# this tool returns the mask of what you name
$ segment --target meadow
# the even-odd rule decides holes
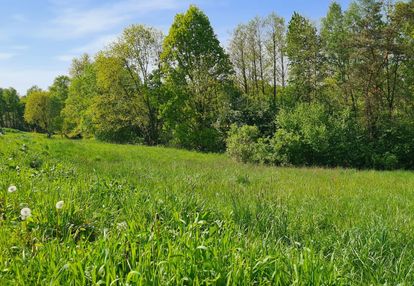
[[[107,144],[91,140],[46,139],[45,136],[8,130],[7,134],[0,136],[0,285],[277,285],[414,285],[414,173],[406,171],[386,172],[312,168],[279,168],[235,163],[225,155],[205,154],[165,148]],[[32,213],[21,216],[22,208],[29,208]]]

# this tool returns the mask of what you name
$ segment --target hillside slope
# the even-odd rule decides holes
[[[8,133],[0,138],[0,284],[41,284],[64,285],[71,281],[81,285],[98,283],[184,285],[215,284],[224,285],[281,284],[317,285],[322,284],[413,284],[414,238],[414,174],[410,172],[376,172],[372,171],[278,168],[238,164],[221,155],[201,154],[173,149],[107,144],[91,141],[71,141],[56,138],[49,140],[40,135],[25,133]],[[20,216],[21,208],[29,207],[32,215],[23,221]],[[65,201],[62,209],[55,208],[57,201]],[[17,192],[7,192],[10,185],[16,186]]]

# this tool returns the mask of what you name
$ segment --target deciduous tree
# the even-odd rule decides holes
[[[34,91],[28,96],[25,108],[24,119],[30,124],[36,125],[46,132],[49,138],[53,135],[53,133],[56,129],[56,119],[59,115],[59,103],[49,92],[43,91]]]
[[[230,78],[232,74],[231,64],[228,56],[220,45],[207,16],[195,6],[191,6],[185,14],[178,14],[164,42],[162,57],[163,69],[170,92],[170,99],[164,106],[164,115],[168,125],[177,143],[184,147],[205,151],[221,150],[224,145],[224,137],[219,128],[221,119],[229,104],[229,96],[228,89],[231,84]]]

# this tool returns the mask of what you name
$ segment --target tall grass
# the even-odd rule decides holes
[[[377,172],[371,171],[277,168],[237,164],[221,155],[200,154],[172,149],[102,144],[94,141],[70,141],[56,138],[48,140],[38,135],[23,133],[9,133],[0,138],[0,285],[86,285],[90,284],[123,285],[320,285],[414,284],[414,174],[409,172]],[[23,221],[20,217],[20,209],[30,207],[33,216]],[[13,193],[7,191],[9,185],[16,185],[17,191]],[[63,199],[63,209],[56,209],[55,204]]]

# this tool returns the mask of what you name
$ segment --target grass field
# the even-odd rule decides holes
[[[376,172],[372,171],[278,168],[238,164],[223,155],[209,155],[171,149],[105,144],[94,141],[70,141],[56,138],[49,140],[43,135],[10,132],[0,138],[0,285],[89,285],[93,284],[130,285],[322,285],[414,284],[414,174],[410,172]],[[20,216],[21,208],[29,207],[32,215],[24,220]],[[65,201],[62,209],[55,208],[58,201]],[[10,185],[16,186],[17,192],[7,192]]]

